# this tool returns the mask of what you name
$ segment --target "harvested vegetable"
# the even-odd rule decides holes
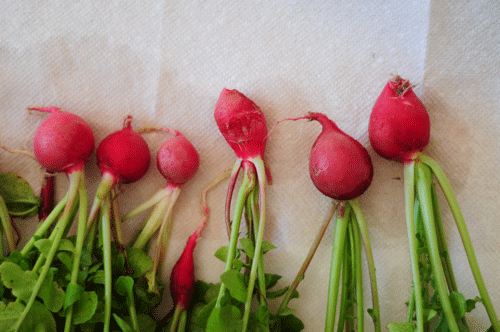
[[[426,108],[414,92],[409,81],[397,76],[388,82],[374,104],[369,123],[369,135],[370,141],[376,152],[382,157],[404,163],[404,174],[406,217],[413,281],[406,322],[389,324],[389,331],[400,331],[404,328],[408,331],[424,331],[429,321],[436,322],[436,330],[462,331],[469,330],[465,317],[466,310],[462,310],[454,304],[465,302],[465,298],[458,291],[449,255],[442,223],[434,181],[434,177],[443,191],[454,218],[463,243],[470,267],[480,294],[480,298],[468,300],[469,305],[467,310],[472,310],[477,302],[482,302],[488,314],[494,331],[500,331],[500,324],[483,280],[461,210],[445,173],[436,161],[422,152],[428,143],[430,135],[430,122]]]

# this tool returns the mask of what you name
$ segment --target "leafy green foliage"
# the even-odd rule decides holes
[[[0,195],[4,200],[10,215],[20,217],[30,217],[36,214],[40,205],[40,197],[35,196],[29,184],[21,177],[12,172],[8,172],[6,173],[0,173],[0,183],[3,183],[0,187]]]

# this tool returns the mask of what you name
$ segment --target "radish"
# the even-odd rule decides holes
[[[117,247],[125,257],[123,239],[121,233],[121,220],[111,217],[117,208],[114,190],[119,183],[127,184],[137,181],[144,176],[149,167],[151,158],[148,144],[141,135],[133,130],[131,124],[132,116],[127,116],[123,122],[123,128],[105,137],[101,142],[97,150],[97,163],[101,171],[102,176],[87,223],[86,230],[78,231],[76,250],[80,256],[86,234],[90,233],[98,212],[101,208],[102,223],[100,228],[103,241],[103,259],[105,276],[104,315],[104,331],[109,331],[111,315],[112,269],[111,254],[111,219],[115,222],[114,227]],[[66,318],[66,325],[70,327],[72,316],[72,306]],[[79,274],[75,273],[72,277],[72,282],[76,282]],[[74,268],[78,267],[79,261],[75,259]],[[111,197],[115,198],[112,203]]]
[[[132,248],[143,249],[146,245],[157,230],[158,232],[155,247],[152,269],[146,275],[149,286],[149,291],[158,293],[156,278],[158,273],[160,261],[165,261],[171,225],[171,217],[174,205],[180,193],[181,186],[193,177],[199,168],[199,156],[195,148],[183,134],[175,130],[167,128],[145,128],[140,132],[149,132],[160,131],[176,135],[164,142],[158,151],[157,156],[157,167],[163,177],[167,180],[167,184],[165,188],[161,189],[151,198],[126,215],[123,219],[126,220],[142,212],[153,206],[153,210],[145,222],[142,230],[137,237]]]
[[[371,283],[373,308],[371,314],[376,331],[381,331],[378,295],[374,262],[366,222],[357,198],[367,190],[373,178],[373,169],[371,158],[366,150],[360,143],[344,132],[331,120],[325,115],[321,113],[311,113],[305,116],[278,121],[308,119],[318,121],[322,126],[322,130],[312,146],[309,158],[309,171],[312,182],[320,192],[334,201],[306,258],[294,281],[288,290],[279,308],[278,315],[285,313],[287,309],[287,305],[299,283],[303,278],[306,270],[337,208],[337,213],[328,293],[327,314],[325,325],[325,331],[334,331],[335,326],[340,279],[342,278],[342,288],[338,323],[338,331],[343,330],[346,324],[351,331],[353,322],[351,311],[356,310],[357,325],[356,330],[364,331],[364,314],[361,251],[361,242],[364,245],[368,262]]]
[[[446,324],[451,331],[460,331],[466,323],[465,318],[456,317],[450,298],[459,296],[449,256],[438,206],[438,202],[432,177],[435,177],[445,195],[459,231],[480,296],[495,331],[500,332],[500,324],[483,280],[462,213],[447,177],[437,162],[422,152],[429,142],[430,130],[429,116],[425,107],[413,91],[409,81],[397,76],[387,83],[374,105],[369,124],[369,136],[371,144],[376,152],[382,157],[404,163],[406,217],[413,277],[413,284],[407,322],[391,324],[389,328],[398,328],[399,324],[413,324],[413,313],[416,312],[416,330],[424,331],[426,320],[424,316],[428,314],[428,304],[422,294],[434,292],[439,298],[440,308],[436,315],[440,317],[440,324]],[[437,290],[427,289],[429,285],[421,280],[421,274],[432,273],[432,284]],[[426,271],[424,266],[429,265],[428,260],[433,270]]]
[[[69,179],[69,189],[64,199],[48,216],[21,252],[26,256],[34,245],[35,241],[47,231],[50,226],[63,210],[51,237],[52,242],[49,254],[40,256],[33,272],[39,272],[39,276],[24,310],[14,325],[13,331],[18,331],[33,305],[50,268],[60,242],[67,229],[75,203],[77,195],[79,195],[80,216],[86,213],[86,193],[84,185],[84,165],[93,151],[95,146],[94,136],[90,127],[82,118],[76,115],[62,111],[55,107],[29,108],[32,110],[50,113],[48,117],[44,120],[35,133],[33,146],[36,159],[50,172],[65,172]],[[79,228],[86,227],[79,219]],[[41,271],[37,270],[41,267]]]
[[[248,235],[254,244],[254,252],[258,254],[252,260],[248,282],[246,299],[242,322],[242,332],[247,330],[257,273],[264,275],[262,255],[262,248],[266,217],[266,195],[267,179],[266,168],[263,158],[266,146],[267,134],[267,124],[263,113],[255,103],[237,90],[229,90],[224,87],[215,106],[214,117],[221,133],[236,155],[238,159],[234,165],[227,193],[226,204],[226,225],[230,238],[230,243],[226,261],[225,274],[233,269],[232,263],[236,253],[236,246],[238,241],[240,221],[248,198],[255,187],[258,191],[259,199],[258,215],[255,219],[255,224],[259,226],[251,236],[251,226]],[[220,314],[223,309],[223,300],[228,286],[222,282],[218,298],[214,308],[211,313],[207,326],[208,330],[216,330],[220,325],[221,319]],[[230,220],[230,209],[233,191],[241,167],[244,171],[244,180],[240,188],[234,212],[232,226]],[[264,281],[260,279],[259,286],[259,294],[262,306],[267,310],[266,299],[266,291]]]

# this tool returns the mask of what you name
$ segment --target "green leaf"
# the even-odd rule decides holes
[[[120,276],[115,283],[115,289],[121,296],[125,296],[129,297],[129,296],[133,295],[133,290],[134,282],[133,278],[132,278],[128,276]]]
[[[104,285],[105,281],[105,274],[103,269],[96,271],[94,275],[91,279],[92,282],[96,284],[100,284]]]
[[[39,249],[40,252],[46,256],[48,256],[49,253],[53,244],[53,241],[49,239],[45,238],[38,240],[35,242],[35,246]],[[74,246],[72,242],[66,239],[62,239],[59,244],[58,251],[61,251],[74,252]]]
[[[254,257],[254,246],[253,241],[247,238],[241,238],[240,241],[243,250],[247,256],[251,259],[255,258]]]
[[[37,301],[35,301],[19,329],[18,332],[32,332],[37,331],[52,332],[56,332],[56,324],[53,316],[47,308],[47,307]],[[9,331],[23,312],[25,308],[23,304],[16,302],[10,303],[7,305],[0,301],[0,331]]]
[[[0,266],[0,276],[2,280],[5,287],[12,289],[12,294],[21,300],[25,301],[29,300],[30,297],[37,280],[37,274],[31,271],[23,271],[17,264],[10,262],[3,262]]]
[[[465,316],[466,310],[467,308],[465,298],[462,294],[456,292],[452,292],[449,296],[450,302],[456,319],[459,320]]]
[[[263,253],[264,254],[270,250],[277,248],[276,246],[271,243],[264,240],[263,240],[261,249]]]
[[[195,324],[200,327],[205,328],[213,310],[217,301],[217,298],[214,298],[212,301],[207,304],[200,310],[195,318]]]
[[[137,278],[143,275],[152,267],[153,263],[152,259],[143,251],[141,249],[133,248],[127,248],[127,257],[129,265],[132,268],[134,272],[132,276],[133,278]]]
[[[92,291],[93,292],[83,292],[79,300],[73,304],[73,323],[75,325],[84,323],[88,321],[93,317],[96,312],[98,304],[98,297],[96,293]]]
[[[227,247],[229,246],[222,246],[215,252],[214,256],[223,262],[226,262],[227,257],[229,248]]]
[[[481,302],[482,302],[482,299],[478,296],[477,295],[474,299],[470,299],[466,300],[466,312],[470,312],[475,309],[476,305],[476,303]]]
[[[286,293],[288,291],[289,287],[287,285],[287,287],[279,289],[280,290],[272,291],[268,291],[266,295],[268,299],[272,299],[280,297]]]
[[[406,323],[389,323],[388,326],[387,326],[390,332],[411,332],[416,331],[416,326],[412,323],[408,323],[404,322]]]
[[[235,306],[229,304],[221,307],[215,307],[212,312],[208,320],[207,325],[207,332],[218,332],[222,331],[227,332],[237,332],[241,331],[242,327],[241,313],[239,309]]]
[[[287,307],[285,308],[284,309],[280,311],[280,316],[286,316],[294,314],[296,311],[296,309],[292,309],[292,308]]]
[[[63,306],[65,298],[65,293],[63,289],[56,283],[58,282],[53,281],[53,272],[50,268],[47,274],[38,293],[38,295],[43,301],[45,305],[50,311],[54,312],[58,312]]]
[[[289,315],[283,316],[278,316],[278,324],[279,328],[277,331],[284,332],[299,332],[303,330],[304,329],[304,325],[302,321],[294,315],[290,314]],[[275,329],[271,328],[272,331],[275,331]]]
[[[221,276],[221,281],[225,284],[231,295],[235,299],[240,302],[245,303],[247,295],[247,286],[245,283],[243,274],[235,270],[231,270],[224,272]]]
[[[211,284],[209,288],[207,290],[204,295],[204,301],[207,303],[209,303],[213,301],[213,299],[217,299],[218,295],[220,291],[221,283],[217,283],[215,284]]]
[[[122,330],[124,332],[134,332],[133,328],[124,320],[117,315],[113,313],[113,317],[114,317],[117,323]]]
[[[37,213],[40,202],[40,198],[35,196],[29,184],[22,178],[11,172],[0,173],[0,183],[2,184],[0,187],[0,196],[2,196],[5,202],[10,215],[21,217],[29,217],[34,215]]]
[[[84,293],[84,289],[81,285],[74,283],[69,283],[67,286],[66,290],[66,294],[64,304],[64,310],[65,310],[70,306],[81,298],[83,293]]]
[[[266,289],[269,289],[276,285],[278,281],[282,278],[282,276],[275,274],[265,274],[266,285]]]

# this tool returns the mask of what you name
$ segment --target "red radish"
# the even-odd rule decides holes
[[[157,167],[161,174],[171,183],[182,185],[194,176],[199,167],[199,156],[193,145],[179,132],[175,131],[176,136],[164,142],[158,151],[157,156]]]
[[[369,137],[371,144],[376,152],[380,155],[385,158],[402,162],[407,162],[411,161],[414,154],[423,150],[427,145],[429,141],[430,131],[430,122],[428,114],[424,105],[415,94],[408,80],[404,80],[397,75],[394,79],[389,81],[376,101],[371,114],[369,124]]]
[[[170,289],[173,300],[176,305],[186,309],[189,304],[194,290],[195,283],[194,270],[193,253],[198,239],[205,224],[202,224],[189,238],[182,254],[172,269],[170,280]]]
[[[357,197],[364,193],[371,183],[373,176],[373,167],[370,156],[364,147],[356,140],[339,129],[337,125],[325,115],[321,113],[311,113],[305,116],[290,120],[307,119],[319,121],[323,128],[320,134],[314,143],[310,153],[309,164],[309,170],[310,176],[314,184],[320,192],[329,197],[338,200],[349,200]]]
[[[74,114],[63,112],[58,107],[47,107],[45,108],[29,108],[33,110],[50,113],[49,117],[44,120],[37,130],[34,137],[34,150],[35,156],[39,163],[43,166],[50,172],[64,172],[69,173],[75,170],[81,170],[93,151],[95,146],[94,136],[90,127],[82,118]]]
[[[137,181],[145,174],[149,167],[151,158],[149,148],[147,143],[141,135],[132,130],[131,123],[132,116],[128,116],[124,121],[122,129],[111,134],[104,138],[99,145],[97,152],[97,163],[103,174],[111,174],[115,182],[130,183]]]
[[[231,90],[224,88],[221,93],[215,108],[214,116],[219,129],[226,140],[235,152],[237,156],[242,159],[249,159],[258,156],[262,158],[265,150],[267,133],[267,128],[266,121],[262,112],[258,106],[251,100],[235,89]]]

